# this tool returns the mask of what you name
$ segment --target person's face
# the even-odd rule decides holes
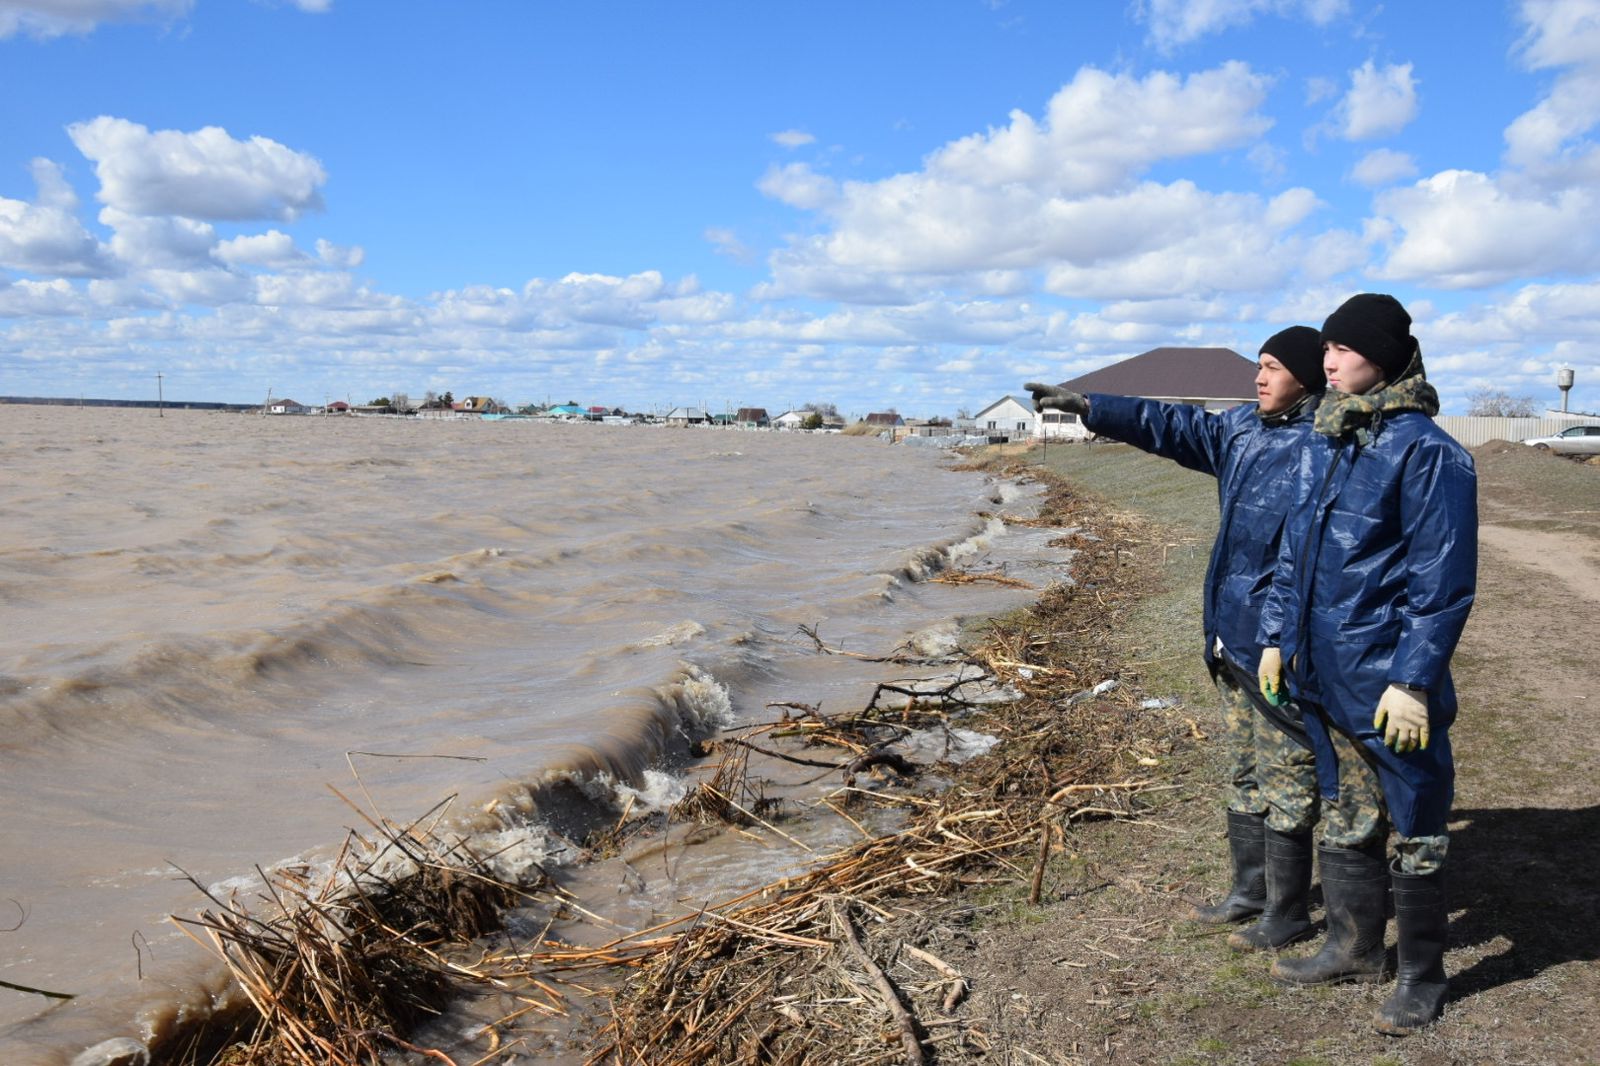
[[[1286,410],[1308,392],[1288,369],[1273,355],[1263,352],[1258,357],[1258,372],[1255,379],[1260,411],[1267,415],[1274,415]]]
[[[1384,380],[1383,371],[1358,352],[1342,344],[1327,342],[1324,347],[1324,359],[1323,364],[1329,387],[1347,394],[1362,394]]]

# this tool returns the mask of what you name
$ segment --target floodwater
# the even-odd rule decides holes
[[[760,714],[764,699],[850,700],[849,681],[816,673],[818,655],[796,627],[817,624],[829,643],[880,651],[937,620],[1017,603],[1016,591],[917,582],[926,570],[1009,536],[990,518],[1002,487],[933,451],[842,437],[640,427],[259,416],[0,405],[0,621],[0,908],[0,981],[81,996],[69,1005],[0,987],[0,1060],[58,1062],[106,1035],[149,1036],[178,1014],[205,1010],[203,953],[167,919],[207,906],[193,880],[219,893],[252,883],[255,867],[326,856],[360,818],[329,786],[402,821],[454,794],[463,825],[502,835],[497,862],[510,877],[552,854],[528,797],[543,782],[574,779],[645,802],[672,785],[663,767],[672,740]]]

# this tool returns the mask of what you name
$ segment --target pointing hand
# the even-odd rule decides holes
[[[1056,410],[1081,415],[1087,414],[1090,402],[1083,395],[1055,386],[1031,381],[1024,386],[1032,395],[1036,411]]]

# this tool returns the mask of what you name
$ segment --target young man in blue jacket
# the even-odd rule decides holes
[[[1259,634],[1263,652],[1257,675],[1265,695],[1287,690],[1305,707],[1325,809],[1319,854],[1329,934],[1317,954],[1303,959],[1278,958],[1271,971],[1275,980],[1298,985],[1383,979],[1386,890],[1393,888],[1399,967],[1396,988],[1373,1020],[1379,1032],[1406,1035],[1440,1017],[1448,990],[1443,962],[1448,920],[1443,876],[1454,775],[1448,731],[1458,709],[1448,666],[1474,599],[1477,537],[1476,476],[1470,455],[1433,423],[1439,399],[1426,377],[1409,315],[1393,296],[1361,293],[1337,308],[1321,329],[1329,391],[1315,418],[1315,432],[1302,453],[1296,495]],[[1397,835],[1396,857],[1388,863],[1386,845],[1391,822]]]
[[[1209,925],[1258,920],[1230,935],[1230,944],[1245,950],[1274,949],[1312,935],[1306,903],[1312,875],[1311,829],[1317,817],[1317,792],[1311,752],[1298,709],[1291,702],[1270,703],[1259,693],[1253,669],[1262,652],[1257,640],[1258,614],[1269,588],[1289,499],[1283,488],[1310,429],[1323,384],[1322,349],[1316,329],[1299,325],[1276,333],[1260,349],[1256,386],[1259,402],[1215,414],[1197,406],[1102,394],[1081,395],[1056,387],[1029,382],[1036,407],[1080,414],[1088,429],[1216,477],[1222,518],[1205,577],[1203,605],[1205,659],[1224,705],[1224,738],[1231,770],[1226,815],[1234,881],[1225,899],[1196,909],[1192,917]]]

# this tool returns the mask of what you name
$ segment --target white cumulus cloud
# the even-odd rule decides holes
[[[1593,145],[1578,140],[1600,121],[1600,0],[1524,0],[1519,12],[1526,25],[1518,51],[1524,63],[1532,70],[1561,70],[1547,95],[1534,107],[1517,118],[1505,131],[1508,163],[1529,168],[1555,161],[1561,154],[1593,153]]]
[[[31,167],[38,193],[33,203],[0,197],[0,266],[18,271],[53,276],[101,276],[112,269],[105,249],[85,228],[77,216],[78,199],[54,162],[36,158]]]
[[[125,119],[103,116],[67,128],[70,137],[82,153],[94,163],[101,187],[98,197],[104,204],[133,215],[171,215],[203,220],[292,219],[321,207],[320,188],[327,176],[318,160],[260,135],[239,141],[217,126],[190,132],[171,130],[153,131]]]
[[[1351,86],[1336,109],[1341,137],[1353,141],[1367,140],[1396,134],[1412,121],[1418,113],[1417,84],[1411,63],[1389,65],[1380,69],[1370,60],[1351,72]]]
[[[1491,285],[1519,277],[1600,270],[1600,228],[1593,223],[1600,209],[1595,190],[1578,186],[1551,193],[1519,188],[1474,171],[1449,170],[1403,188],[1392,189],[1378,195],[1376,211],[1403,232],[1390,251],[1380,276],[1453,288]]]
[[[929,159],[924,171],[934,179],[992,189],[1019,183],[1050,194],[1071,195],[1111,190],[1157,161],[1203,154],[1245,144],[1264,133],[1271,123],[1259,110],[1271,81],[1238,61],[1183,77],[1158,71],[1141,79],[1085,67],[1049,101],[1042,122],[1019,110],[1011,112],[1009,125],[963,138],[938,150]]]
[[[82,294],[67,281],[59,278],[48,281],[21,280],[7,283],[0,279],[0,318],[19,318],[83,315],[86,308]]]
[[[292,238],[274,228],[263,234],[243,235],[219,242],[215,250],[216,258],[231,266],[248,266],[281,269],[292,269],[305,263],[308,257],[296,247]]]
[[[337,245],[320,237],[315,243],[317,256],[325,265],[338,269],[354,269],[362,265],[365,259],[365,249],[359,245],[349,246]]]
[[[1045,290],[1061,296],[1104,299],[1149,299],[1269,288],[1284,281],[1296,269],[1303,253],[1286,235],[1315,209],[1316,199],[1307,189],[1292,189],[1266,202],[1248,194],[1210,194],[1182,181],[1169,187],[1150,185],[1118,205],[1085,205],[1081,215],[1087,226],[1102,208],[1108,217],[1096,246],[1076,248],[1046,273]]]
[[[208,269],[215,266],[210,257],[216,240],[215,229],[208,223],[180,217],[158,217],[133,214],[107,206],[99,214],[100,221],[114,231],[109,245],[120,261],[132,268]]]
[[[796,129],[788,129],[770,135],[771,140],[783,147],[792,149],[815,143],[815,135]]]
[[[921,170],[876,180],[833,183],[800,163],[767,172],[762,188],[793,206],[818,210],[832,226],[826,233],[795,240],[772,257],[773,287],[762,296],[799,292],[860,302],[912,303],[920,288],[949,279],[953,286],[975,292],[1015,291],[1022,271],[1050,269],[1050,291],[1101,290],[1095,271],[1133,285],[1140,295],[1209,270],[1159,262],[1168,249],[1177,257],[1199,252],[1208,239],[1224,250],[1236,242],[1228,226],[1281,231],[1299,222],[1273,215],[1285,205],[1309,203],[1305,190],[1292,191],[1268,205],[1253,197],[1215,197],[1187,182],[1130,184],[1140,172],[1159,161],[1246,146],[1271,125],[1259,111],[1270,82],[1241,63],[1230,63],[1183,77],[1158,71],[1141,79],[1085,67],[1051,99],[1041,120],[1014,110],[1006,126],[950,142],[928,155]],[[1216,282],[1271,273],[1254,263],[1242,272],[1213,265]],[[1139,268],[1118,274],[1114,265],[1147,256]],[[1255,243],[1257,252],[1272,245],[1271,238]]]

